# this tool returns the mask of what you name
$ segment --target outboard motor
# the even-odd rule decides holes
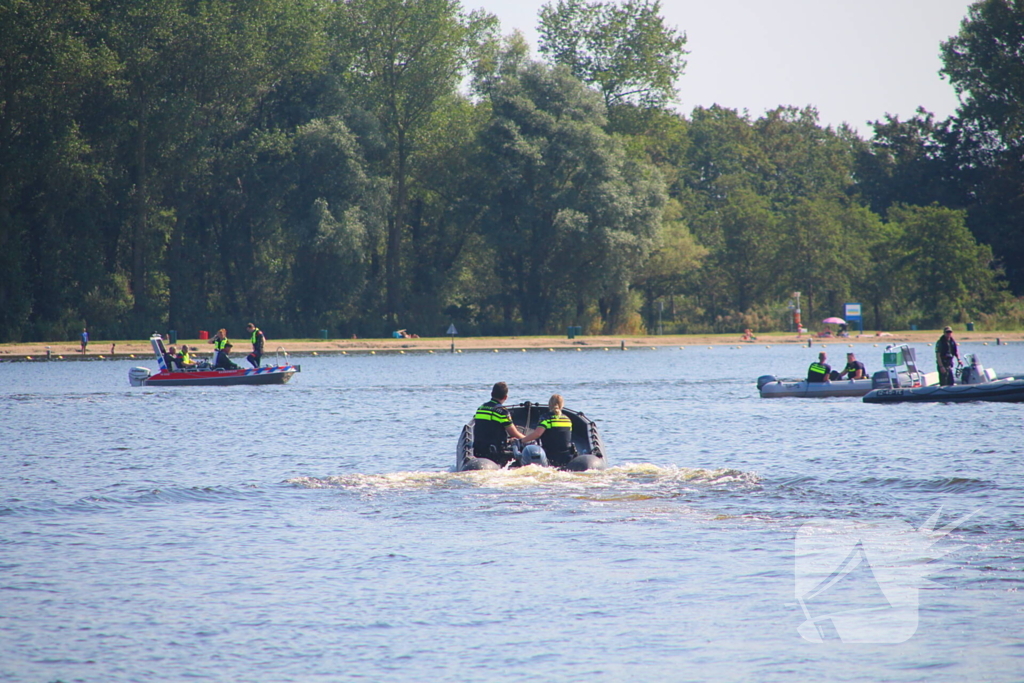
[[[774,382],[778,381],[776,377],[771,375],[762,375],[757,380],[757,387],[759,391],[761,390],[764,385]]]
[[[989,379],[976,354],[969,354],[967,357],[967,363],[959,371],[961,384],[979,384],[988,382]]]
[[[519,455],[519,461],[521,466],[525,466],[533,464],[544,466],[548,466],[548,463],[545,452],[540,445],[532,444],[525,447]]]
[[[151,371],[145,367],[134,367],[129,370],[129,379],[131,386],[143,386],[145,382],[151,375]]]

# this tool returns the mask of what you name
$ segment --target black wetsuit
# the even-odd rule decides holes
[[[475,456],[491,459],[501,465],[507,463],[512,456],[507,450],[508,442],[506,428],[512,421],[508,411],[497,401],[492,399],[478,408],[474,416],[474,439],[473,448]]]
[[[551,413],[544,414],[537,425],[544,427],[545,431],[540,438],[541,444],[551,465],[558,467],[567,465],[575,454],[571,437],[572,431],[572,424],[570,419],[563,414],[557,416]]]

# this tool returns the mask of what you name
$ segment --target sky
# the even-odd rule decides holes
[[[921,106],[941,119],[954,114],[959,102],[950,83],[940,78],[940,43],[957,34],[972,2],[965,0],[662,0],[661,6],[666,23],[687,35],[688,63],[678,83],[677,109],[687,115],[696,107],[716,105],[747,112],[754,118],[781,105],[816,106],[821,124],[835,127],[846,122],[866,138],[873,133],[868,123],[892,114],[906,121]],[[465,10],[481,8],[499,17],[504,34],[519,28],[531,43],[537,59],[537,15],[546,0],[462,0]]]

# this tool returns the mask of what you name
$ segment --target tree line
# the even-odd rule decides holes
[[[1019,0],[982,0],[972,5],[957,34],[940,45],[944,74],[961,99],[957,114],[941,122],[923,109],[906,122],[890,115],[872,125],[872,137],[820,124],[815,108],[782,106],[759,117],[716,106],[679,114],[671,105],[686,68],[686,35],[664,23],[657,0],[554,0],[539,12],[540,55],[534,58],[520,33],[504,35],[495,17],[449,0],[0,0],[0,342],[69,338],[85,324],[96,338],[139,338],[155,330],[239,329],[250,319],[277,337],[382,336],[399,327],[436,337],[454,321],[462,334],[549,334],[577,324],[589,333],[690,332],[786,329],[791,292],[801,291],[805,321],[842,313],[843,302],[861,302],[867,326],[880,329],[970,321],[1007,328],[1024,320],[1024,168],[1024,91],[1019,48],[1024,42],[1024,4]]]

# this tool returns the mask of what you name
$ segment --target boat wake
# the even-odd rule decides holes
[[[340,489],[369,491],[476,488],[508,489],[555,488],[588,491],[605,488],[614,489],[624,486],[635,486],[659,488],[667,486],[676,488],[681,485],[706,487],[724,485],[750,486],[759,484],[760,478],[757,474],[728,468],[714,469],[676,467],[660,467],[652,464],[641,463],[616,466],[601,471],[569,472],[534,465],[512,469],[459,472],[399,472],[369,475],[365,474],[319,477],[298,477],[284,482],[297,487],[315,489]]]

